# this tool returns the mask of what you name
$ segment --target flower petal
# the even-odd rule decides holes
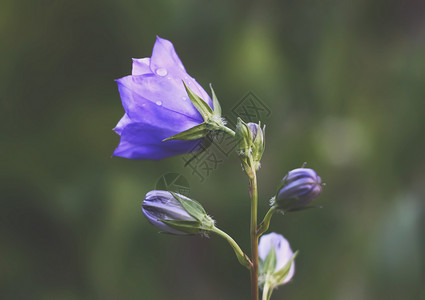
[[[186,116],[198,122],[198,124],[203,122],[203,118],[192,104],[187,94],[182,81],[170,76],[165,78],[149,74],[146,75],[128,76],[118,79],[117,81],[120,94],[124,108],[132,120],[137,116],[147,117],[146,116],[142,116],[150,113],[137,110],[137,108],[148,102],[150,102],[158,106]]]
[[[132,75],[141,75],[153,73],[152,72],[150,68],[150,58],[145,58],[137,59],[133,58],[132,73]]]
[[[120,120],[116,126],[113,130],[118,134],[121,135],[122,130],[131,122],[131,120],[127,114],[125,113],[123,117]]]
[[[294,254],[291,248],[290,247],[289,243],[282,235],[276,234],[277,236],[273,241],[273,245],[275,249],[276,253],[276,269],[274,270],[278,271],[284,267],[288,262]],[[287,277],[286,275],[285,279],[280,283],[283,284],[289,281],[292,277],[295,271],[295,265],[296,264],[292,263],[289,271]]]
[[[153,48],[151,64],[151,70],[156,73],[160,68],[166,69],[167,73],[170,72],[182,72],[186,73],[184,66],[177,54],[172,43],[168,40],[157,37],[155,44]],[[161,71],[158,72],[161,73]]]
[[[258,248],[259,258],[264,261],[269,253],[271,249],[272,245],[272,239],[278,234],[274,233],[270,233],[270,234],[263,235],[260,239],[259,245]]]
[[[202,141],[201,139],[192,141],[171,141],[161,142],[165,138],[175,134],[175,131],[168,129],[152,126],[151,124],[139,123],[130,123],[122,130],[121,135],[120,143],[114,152],[113,156],[116,156],[133,159],[149,159],[158,160],[167,157],[191,152],[197,150],[199,145]]]
[[[198,83],[198,82],[187,73],[183,65],[176,52],[172,43],[168,40],[157,37],[153,50],[151,60],[150,67],[153,72],[159,76],[164,76],[171,75],[176,78],[180,81],[185,81],[186,84],[202,99],[207,102],[210,107],[213,108],[212,101],[209,96],[205,91]]]
[[[185,233],[177,230],[173,228],[158,220],[156,215],[148,208],[142,208],[142,211],[145,216],[150,223],[161,230],[165,232],[167,232],[179,235],[185,235]]]

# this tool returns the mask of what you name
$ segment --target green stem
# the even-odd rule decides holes
[[[236,255],[239,262],[244,266],[250,270],[252,266],[252,264],[250,260],[247,256],[241,249],[238,244],[234,241],[232,237],[225,232],[214,226],[211,231],[222,237],[227,240],[227,241],[233,249]]]
[[[257,215],[258,197],[257,182],[257,178],[255,170],[252,170],[252,173],[249,174],[247,173],[250,178],[250,185],[251,207],[251,226],[250,230],[251,238],[251,253],[252,255],[251,260],[252,264],[251,273],[251,290],[252,300],[258,300],[258,265],[259,261],[258,252],[258,246],[257,223]],[[252,158],[253,157],[249,156],[250,164],[252,167]]]
[[[270,299],[272,292],[272,288],[271,290],[269,284],[265,283],[264,288],[263,286],[262,300],[270,300]]]
[[[259,237],[269,229],[270,223],[272,217],[276,211],[276,207],[272,206],[266,214],[262,222],[259,224],[257,232],[258,237]]]
[[[231,129],[225,126],[220,127],[220,130],[234,137],[235,136],[235,132]]]

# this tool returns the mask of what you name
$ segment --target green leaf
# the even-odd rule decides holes
[[[294,260],[298,254],[298,249],[293,255],[286,265],[281,269],[273,274],[277,281],[278,282],[282,282],[288,274],[291,266]]]
[[[162,141],[166,141],[173,140],[186,140],[186,141],[199,139],[205,137],[207,134],[206,123],[202,123],[187,130],[179,133],[173,136],[167,138]]]
[[[221,117],[222,112],[220,104],[211,84],[210,83],[210,87],[212,94],[213,106],[214,112],[213,110],[213,114],[219,117]]]
[[[197,221],[184,221],[166,220],[160,219],[157,221],[160,221],[169,226],[179,231],[190,234],[199,234],[200,232],[201,223]]]
[[[201,222],[204,220],[207,215],[206,212],[201,204],[195,200],[180,196],[180,195],[170,191],[170,192],[174,197],[174,198],[180,202],[183,207],[187,212],[190,215],[198,221]]]
[[[206,121],[207,121],[213,113],[213,112],[209,105],[189,88],[184,81],[183,81],[185,88],[192,103],[198,111],[202,116],[205,122]]]

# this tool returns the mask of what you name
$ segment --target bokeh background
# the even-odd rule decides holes
[[[120,138],[111,130],[124,113],[114,80],[131,72],[131,57],[150,57],[156,34],[171,40],[190,74],[204,86],[213,83],[226,115],[251,90],[272,112],[264,121],[267,125],[267,147],[259,177],[260,191],[260,215],[264,214],[277,184],[287,171],[307,161],[328,184],[317,203],[325,208],[273,217],[271,230],[285,234],[294,249],[300,249],[294,280],[274,293],[273,299],[425,299],[425,158],[425,4],[421,0],[286,1],[164,1],[80,1],[48,0],[28,1],[2,0],[0,12],[0,138],[0,297],[7,299],[249,299],[249,273],[237,263],[229,246],[216,236],[208,238],[161,235],[143,217],[140,208],[145,193],[153,188],[161,175],[170,171],[182,174],[190,184],[190,196],[200,201],[223,229],[234,237],[249,252],[249,207],[247,183],[236,157],[232,155],[202,182],[185,166],[181,156],[160,161],[133,161],[110,157]]]

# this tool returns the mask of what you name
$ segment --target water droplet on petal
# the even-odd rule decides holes
[[[160,76],[165,76],[169,73],[168,72],[165,68],[158,68],[156,71],[156,73]]]
[[[162,105],[162,101],[156,101],[156,103],[159,107],[160,106]]]
[[[186,98],[188,97],[184,96],[182,98],[184,101],[188,99]]]

